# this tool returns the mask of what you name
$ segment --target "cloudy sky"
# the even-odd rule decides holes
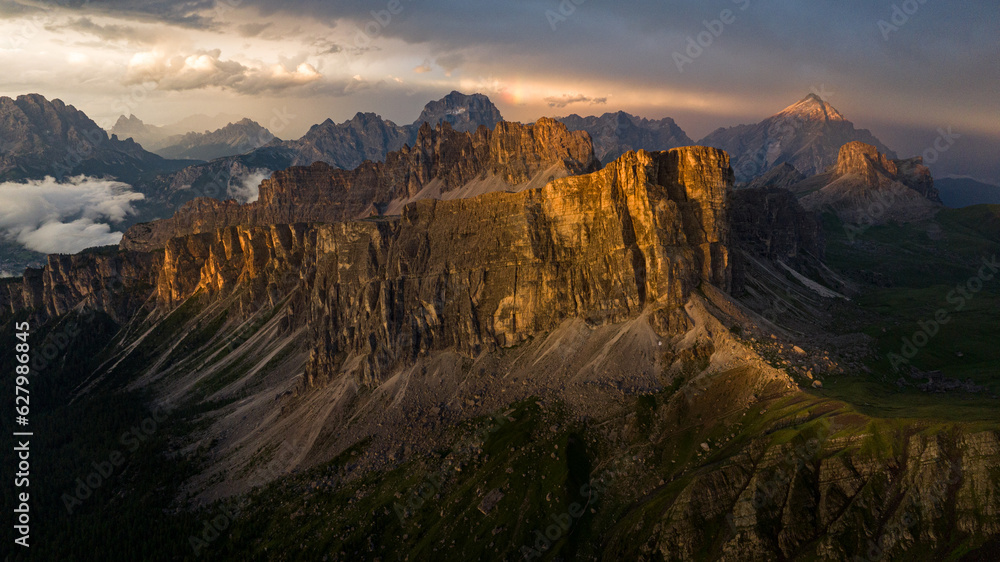
[[[1000,182],[996,153],[1000,150],[1000,2],[991,1],[914,0],[727,0],[699,1],[517,0],[499,1],[371,0],[184,0],[0,0],[0,96],[37,92],[73,104],[107,127],[121,114],[134,113],[149,124],[168,124],[193,114],[238,114],[253,118],[283,138],[297,138],[312,124],[329,118],[342,122],[358,111],[374,111],[401,124],[413,121],[424,104],[453,90],[488,93],[508,120],[533,120],[541,115],[594,114],[621,109],[649,117],[671,116],[696,140],[717,127],[758,121],[815,90],[858,125],[868,128],[903,155],[915,155],[934,145],[938,128],[947,127],[963,138],[939,159],[937,173],[967,173]]]

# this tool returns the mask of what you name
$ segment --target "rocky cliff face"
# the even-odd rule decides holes
[[[824,254],[824,235],[817,215],[804,209],[789,190],[776,188],[758,189],[735,190],[731,197],[730,225],[733,241],[756,256],[772,261],[781,261],[792,265],[808,256],[821,260]]]
[[[791,187],[793,191],[808,193],[801,201],[803,206],[812,210],[830,209],[834,211],[844,220],[856,223],[881,223],[892,220],[906,221],[924,218],[934,213],[940,206],[940,200],[928,168],[922,165],[922,159],[894,160],[884,155],[874,146],[859,142],[851,142],[842,146],[838,154],[837,164],[830,173],[813,177]]]
[[[349,220],[380,213],[391,204],[426,196],[440,196],[476,180],[493,180],[492,189],[513,189],[542,175],[542,180],[593,171],[597,165],[586,133],[571,133],[554,120],[544,118],[532,125],[500,123],[494,132],[481,127],[474,133],[459,133],[444,123],[435,130],[424,124],[414,146],[389,154],[383,162],[366,162],[354,170],[338,170],[320,162],[308,167],[293,167],[276,173],[260,185],[259,201],[247,205],[203,199],[188,203],[170,219],[133,227],[127,232],[122,243],[123,248],[143,251],[162,247],[168,239],[185,234],[208,232],[226,226],[245,225],[254,226],[303,222],[331,222]]]
[[[284,171],[304,183],[289,182],[284,175],[270,181],[259,206],[197,201],[175,218],[162,254],[126,251],[110,255],[51,256],[44,272],[30,271],[21,283],[4,284],[3,309],[10,311],[39,307],[51,318],[86,300],[93,308],[117,310],[102,287],[111,281],[125,287],[147,287],[136,292],[141,301],[155,287],[158,306],[167,311],[200,290],[210,295],[230,294],[242,287],[242,306],[276,304],[276,295],[302,280],[311,291],[296,320],[310,326],[315,346],[307,375],[308,381],[325,380],[342,371],[355,371],[360,380],[370,384],[393,367],[429,350],[454,349],[467,353],[512,346],[575,316],[599,322],[624,320],[655,304],[663,329],[676,328],[678,310],[701,280],[726,288],[730,280],[726,214],[732,178],[727,155],[719,150],[694,147],[659,153],[630,152],[601,171],[554,180],[542,188],[446,201],[427,199],[408,204],[400,218],[326,224],[301,214],[324,199],[322,189],[305,195],[285,188],[313,184],[326,177],[325,189],[353,191],[334,170],[321,165]],[[527,139],[557,151],[583,149],[585,137],[570,135],[562,142],[551,136],[564,129],[555,122],[542,121],[532,127],[504,123],[493,138],[483,127],[474,135],[456,135],[445,125],[435,135],[426,127],[426,141],[464,138],[463,148],[491,154],[487,169],[515,181],[546,162],[515,155]],[[417,147],[415,160],[428,164],[398,178],[428,179],[420,174],[436,168]],[[373,187],[384,178],[375,166],[358,173],[374,175]],[[132,233],[126,247],[138,245],[139,233]],[[337,205],[323,212],[337,213]]]
[[[788,162],[806,176],[823,173],[836,162],[840,147],[851,141],[859,141],[876,146],[880,152],[895,158],[894,154],[867,130],[858,129],[832,106],[814,94],[810,95],[775,115],[756,124],[719,129],[700,140],[698,144],[720,148],[730,153],[737,180],[742,183],[751,181],[777,165]]]
[[[162,263],[162,253],[144,253],[105,251],[101,253],[83,253],[75,255],[48,255],[46,266],[40,269],[28,268],[21,279],[6,279],[0,286],[0,312],[6,316],[23,311],[32,313],[37,321],[43,322],[64,315],[80,305],[106,313],[119,322],[126,320],[149,296],[159,277]]]
[[[257,283],[257,298],[266,298],[268,287],[288,269],[305,274],[312,289],[306,308],[315,346],[307,373],[307,381],[327,380],[344,371],[354,371],[360,381],[371,384],[400,364],[431,350],[455,349],[468,354],[515,345],[574,316],[599,322],[624,320],[653,304],[661,311],[663,328],[677,327],[676,313],[702,279],[724,287],[729,283],[726,216],[727,192],[732,180],[726,155],[714,149],[692,148],[660,153],[629,153],[599,172],[556,180],[543,188],[448,201],[421,200],[407,206],[401,218],[311,226],[230,227],[172,239],[166,244],[163,271],[158,284],[159,303],[168,307],[202,289],[211,293],[228,292],[241,283]]]

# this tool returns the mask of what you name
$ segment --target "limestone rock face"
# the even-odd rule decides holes
[[[256,226],[302,222],[331,222],[349,220],[379,214],[391,204],[428,196],[440,196],[476,180],[485,183],[493,181],[491,190],[511,189],[537,178],[541,180],[589,172],[598,168],[587,133],[571,132],[554,120],[543,118],[534,124],[500,123],[493,132],[481,126],[475,133],[456,132],[447,122],[433,129],[426,123],[419,131],[415,145],[389,154],[384,162],[367,161],[352,171],[339,170],[319,161],[307,167],[294,167],[277,172],[260,185],[258,201],[247,205],[202,198],[187,203],[170,219],[135,226],[126,233],[121,244],[122,248],[144,251],[163,247],[167,240],[181,235],[208,232],[227,226]]]
[[[82,304],[108,314],[117,320],[123,320],[145,301],[160,274],[162,255],[157,253],[117,252],[113,254],[84,253],[75,255],[48,255],[46,267],[39,269],[28,268],[22,278],[5,280],[0,286],[0,315],[13,314],[23,310],[32,312],[36,319],[43,321],[63,315]]]
[[[598,324],[623,321],[651,308],[656,329],[669,334],[685,327],[683,307],[698,284],[708,281],[726,290],[730,282],[728,238],[728,196],[733,179],[727,154],[714,148],[692,147],[657,153],[629,152],[600,171],[553,180],[542,187],[449,200],[420,199],[405,206],[400,216],[334,222],[338,207],[320,194],[345,193],[386,184],[404,190],[407,181],[426,182],[442,164],[417,147],[395,158],[416,162],[395,178],[392,162],[360,169],[350,176],[322,165],[287,170],[269,182],[258,204],[244,205],[198,200],[173,219],[161,251],[142,252],[126,249],[115,252],[50,257],[48,266],[2,286],[0,305],[11,313],[31,308],[55,317],[80,304],[114,313],[148,300],[166,313],[196,293],[229,300],[226,306],[236,316],[277,304],[282,295],[295,295],[288,321],[310,332],[312,353],[305,377],[313,384],[347,372],[363,384],[373,384],[392,369],[430,351],[448,349],[466,354],[519,344],[574,317]],[[585,136],[558,137],[562,126],[545,120],[534,127],[507,125],[491,139],[484,128],[447,147],[435,144],[434,156],[482,150],[494,174],[516,179],[546,164],[555,154],[589,152]],[[531,141],[550,147],[535,160],[515,156]],[[136,237],[156,234],[156,223],[142,226]],[[450,173],[483,173],[483,168],[458,168]],[[429,132],[424,142],[449,140]],[[314,185],[312,190],[286,190],[290,186]],[[570,159],[563,166],[591,165]],[[378,184],[388,177],[397,183]]]
[[[825,248],[823,231],[816,214],[805,210],[791,192],[785,189],[772,188],[768,189],[744,189],[734,191],[732,195],[730,217],[731,233],[734,244],[738,244],[760,257],[773,261],[779,261],[792,264],[807,256],[822,260]]]
[[[644,557],[683,560],[704,560],[703,552],[710,547],[721,548],[720,560],[818,559],[823,560],[881,559],[890,560],[912,559],[920,548],[930,549],[941,542],[940,521],[950,517],[958,531],[971,535],[994,536],[998,531],[997,515],[1000,505],[987,468],[999,449],[995,431],[957,435],[918,435],[906,439],[902,453],[896,458],[872,458],[856,451],[857,438],[816,440],[813,445],[785,445],[760,452],[765,447],[757,444],[705,474],[698,474],[663,512],[651,531],[653,538],[639,547]],[[706,532],[708,520],[728,525],[729,532],[722,541],[719,534]],[[819,454],[802,453],[812,446]]]
[[[845,144],[841,147],[834,173],[839,176],[851,174],[856,175],[871,183],[877,183],[880,175],[898,175],[899,170],[895,163],[879,152],[877,147],[857,141]]]
[[[874,146],[860,142],[852,142],[844,145],[839,152],[837,164],[831,172],[810,178],[790,188],[794,191],[809,193],[801,201],[803,206],[811,210],[829,209],[838,214],[842,220],[855,223],[878,224],[890,221],[903,221],[918,220],[932,215],[942,205],[929,170],[919,157],[906,160],[893,160],[884,155]]]
[[[355,373],[362,383],[372,383],[396,366],[430,350],[453,349],[466,354],[517,344],[574,316],[599,323],[625,320],[651,305],[661,311],[665,328],[699,282],[706,281],[727,288],[730,276],[727,242],[727,196],[732,180],[727,154],[714,149],[694,147],[659,153],[630,152],[601,171],[554,180],[543,188],[485,194],[474,198],[450,200],[421,199],[406,206],[401,217],[329,224],[234,226],[173,238],[166,243],[162,270],[157,284],[158,302],[167,309],[202,289],[210,294],[229,293],[244,286],[246,304],[266,302],[271,294],[303,281],[308,289],[308,301],[297,304],[314,337],[314,348],[306,379],[316,382],[346,371]]]

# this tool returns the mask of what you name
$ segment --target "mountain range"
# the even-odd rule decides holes
[[[410,150],[431,136],[420,137],[424,122],[434,131],[437,124],[448,123],[451,132],[487,134],[503,120],[499,111],[485,95],[454,92],[437,101],[429,102],[414,123],[402,127],[373,113],[361,113],[339,124],[329,119],[310,128],[299,140],[276,140],[266,129],[246,118],[215,131],[171,136],[172,146],[161,148],[161,153],[184,158],[238,152],[202,163],[166,159],[146,151],[131,139],[120,140],[115,133],[108,137],[86,115],[58,100],[50,102],[36,95],[4,100],[3,138],[9,143],[2,160],[5,178],[21,181],[37,180],[50,175],[60,179],[81,174],[124,181],[143,198],[130,204],[132,210],[117,218],[116,228],[127,228],[137,222],[168,217],[187,202],[200,197],[254,201],[261,182],[279,170],[321,162],[341,170],[356,170],[367,162],[382,163],[392,154]],[[834,108],[813,94],[760,123],[717,130],[700,143],[724,149],[731,155],[737,180],[753,187],[794,187],[798,194],[813,190],[833,173],[842,145],[860,141],[891,160],[896,156],[866,131],[857,129]],[[620,112],[588,117],[573,115],[559,119],[569,130],[586,131],[597,159],[605,164],[632,150],[659,150],[691,144],[691,139],[669,118],[655,121]],[[37,261],[42,255],[22,252],[15,243],[0,254],[0,268],[14,271]],[[161,135],[165,129],[150,128],[134,116],[121,117],[113,130]],[[934,204],[938,199],[921,197],[913,202],[922,207],[924,198]],[[859,207],[863,196],[848,206]],[[73,139],[83,139],[78,151]],[[83,137],[90,130],[94,143]],[[62,220],[74,220],[71,211]]]
[[[131,139],[121,140],[115,135],[110,136],[82,112],[60,100],[49,101],[36,93],[13,98],[0,96],[0,181],[15,181],[50,176],[60,179],[78,175],[102,176],[109,175],[126,182],[137,182],[155,173],[179,169],[189,163],[171,161],[146,151]]]
[[[893,158],[898,157],[866,129],[858,129],[832,106],[815,94],[809,94],[805,98],[774,115],[758,123],[718,129],[699,141],[698,145],[711,146],[725,150],[733,157],[733,167],[738,182],[749,182],[779,165],[787,163],[806,176],[823,173],[836,162],[840,147],[850,142],[859,141],[876,147],[879,152]]]
[[[157,153],[163,148],[176,144],[175,140],[191,133],[208,132],[212,130],[218,130],[242,120],[241,116],[221,114],[213,116],[203,115],[193,115],[171,124],[160,126],[145,123],[133,114],[126,116],[121,114],[108,133],[114,134],[123,139],[131,138],[148,150]]]
[[[972,178],[952,177],[944,177],[936,180],[941,199],[946,206],[957,208],[980,204],[1000,204],[1000,186],[993,184],[976,180]]]
[[[594,116],[582,117],[575,114],[557,119],[571,130],[583,130],[589,133],[593,141],[595,154],[604,165],[611,162],[630,150],[660,151],[694,144],[684,131],[670,118],[654,120],[637,117],[620,111],[615,113],[606,113],[600,117]]]
[[[128,544],[131,559],[182,559],[201,552],[220,560],[329,559],[661,559],[850,560],[878,544],[879,558],[987,559],[998,547],[1000,433],[996,407],[1000,289],[984,283],[962,310],[928,316],[928,301],[991,267],[988,256],[1000,249],[999,208],[943,209],[920,162],[889,158],[872,144],[844,143],[831,170],[811,177],[817,189],[798,193],[772,186],[737,189],[729,154],[711,146],[628,152],[601,168],[588,135],[545,117],[531,125],[504,122],[460,132],[448,122],[421,125],[416,142],[348,171],[321,162],[279,170],[263,181],[254,203],[197,198],[166,219],[132,226],[119,246],[48,257],[44,266],[0,282],[0,330],[11,342],[18,322],[29,321],[40,354],[33,386],[37,463],[48,468],[37,485],[38,521],[55,539],[37,545],[42,559],[69,559],[91,542]],[[848,234],[843,212],[859,190],[901,190],[926,200],[934,212]],[[914,352],[905,347],[931,318],[943,323]],[[136,427],[146,439],[127,449],[116,440]],[[96,489],[81,487],[92,470],[105,475]],[[771,179],[785,182],[797,171],[784,165]],[[0,360],[16,360],[10,347],[0,349]]]
[[[244,153],[267,144],[275,138],[273,134],[253,120],[244,118],[213,131],[206,131],[201,133],[193,132],[168,136],[145,145],[156,154],[169,159],[200,160],[205,161]],[[142,127],[141,121],[131,115],[127,120],[123,115],[110,132],[124,138],[129,137],[141,143],[140,137],[130,132],[137,124]]]

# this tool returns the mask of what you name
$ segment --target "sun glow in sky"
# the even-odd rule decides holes
[[[181,2],[145,0],[76,3],[10,0],[0,5],[0,96],[35,92],[73,104],[107,127],[121,114],[133,113],[150,124],[168,124],[193,114],[241,114],[266,124],[276,110],[295,115],[278,135],[293,139],[327,117],[341,122],[359,111],[374,111],[399,123],[411,123],[426,102],[453,90],[489,94],[507,119],[529,121],[543,115],[594,114],[622,110],[653,118],[672,117],[695,140],[718,127],[759,120],[816,90],[859,126],[870,128],[901,153],[918,153],[938,127],[949,126],[970,137],[1000,139],[1000,111],[995,97],[1000,88],[1000,67],[996,63],[1000,32],[995,3],[940,1],[925,4],[903,24],[890,29],[892,4],[824,1],[805,5],[783,0],[752,2],[746,0],[603,3],[583,2],[569,11],[556,0],[483,3],[426,0],[390,2],[237,0]],[[731,23],[717,23],[724,8],[735,13]]]

